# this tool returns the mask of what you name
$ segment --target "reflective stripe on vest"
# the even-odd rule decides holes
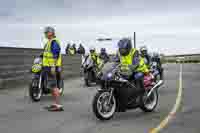
[[[60,67],[62,64],[61,54],[59,54],[59,56],[57,60],[56,61],[53,57],[53,53],[51,51],[51,47],[52,41],[56,41],[59,45],[60,47],[60,42],[55,38],[47,42],[44,48],[43,59],[43,66],[47,66],[51,67],[52,66],[56,66]]]

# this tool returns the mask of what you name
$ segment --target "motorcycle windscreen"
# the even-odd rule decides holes
[[[102,75],[101,79],[103,80],[107,80],[108,76],[108,73],[111,73],[113,69],[115,69],[117,65],[117,64],[113,62],[109,62],[105,64],[104,65],[101,71]]]

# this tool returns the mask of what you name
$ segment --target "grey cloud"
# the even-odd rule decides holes
[[[137,33],[138,46],[146,44],[152,49],[156,49],[166,53],[173,53],[185,51],[192,52],[191,48],[199,47],[200,40],[198,36],[200,33],[200,19],[199,10],[200,0],[5,0],[1,2],[0,9],[0,22],[2,25],[4,32],[0,32],[0,36],[3,36],[0,41],[10,45],[28,47],[41,47],[41,43],[42,29],[39,27],[43,27],[47,24],[55,26],[58,34],[63,43],[63,48],[67,41],[71,40],[77,42],[81,40],[87,46],[95,44],[95,38],[103,36],[108,36],[116,38],[132,35],[135,30]],[[106,43],[110,50],[115,47],[115,42]],[[102,47],[102,44],[96,44],[97,48]],[[196,53],[200,50],[195,49]]]
[[[80,19],[86,19],[89,17],[98,16],[96,17],[115,16],[126,16],[128,15],[133,17],[136,16],[151,15],[153,16],[157,14],[161,14],[165,15],[171,12],[185,12],[190,11],[193,9],[198,9],[200,4],[200,0],[143,0],[8,0],[1,2],[4,3],[0,5],[1,8],[0,12],[1,16],[7,16],[14,17],[10,19],[22,18],[28,22],[30,22],[35,18],[39,23],[41,18],[42,21],[44,17],[49,15],[54,16],[65,17],[71,19],[78,17]],[[52,20],[54,19],[49,19]]]

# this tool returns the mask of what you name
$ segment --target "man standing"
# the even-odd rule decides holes
[[[70,43],[68,43],[66,47],[65,52],[68,56],[69,53]]]
[[[85,53],[85,49],[82,44],[80,44],[78,49],[77,52],[79,54],[84,55]]]
[[[50,86],[52,89],[52,94],[55,103],[48,107],[49,110],[52,111],[59,111],[63,110],[62,104],[61,106],[59,103],[59,98],[60,94],[59,87],[59,83],[57,83],[57,77],[59,82],[61,79],[61,71],[62,61],[61,52],[60,43],[56,37],[55,34],[55,29],[52,27],[46,27],[44,31],[45,36],[47,39],[48,40],[46,44],[45,44],[43,56],[43,68],[48,76],[50,80],[49,81]]]

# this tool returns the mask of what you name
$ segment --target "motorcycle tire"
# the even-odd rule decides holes
[[[107,113],[109,114],[102,114],[102,111],[101,113],[98,106],[99,100],[101,97],[102,96],[109,93],[108,91],[98,91],[95,96],[93,100],[92,105],[93,112],[98,119],[103,121],[106,120],[111,120],[109,119],[113,118],[114,115],[117,109],[117,101],[113,95],[113,106],[110,112]]]
[[[35,102],[39,102],[41,100],[42,94],[42,89],[40,89],[38,88],[38,84],[39,80],[37,79],[33,79],[29,87],[29,95],[32,101]]]
[[[147,94],[146,92],[143,96],[140,97],[140,109],[145,112],[153,112],[157,106],[158,104],[158,91],[159,90],[155,89],[150,96],[151,97],[152,96],[154,98],[152,104],[151,102],[152,105],[149,104],[149,105],[146,104],[147,100],[144,100]]]

